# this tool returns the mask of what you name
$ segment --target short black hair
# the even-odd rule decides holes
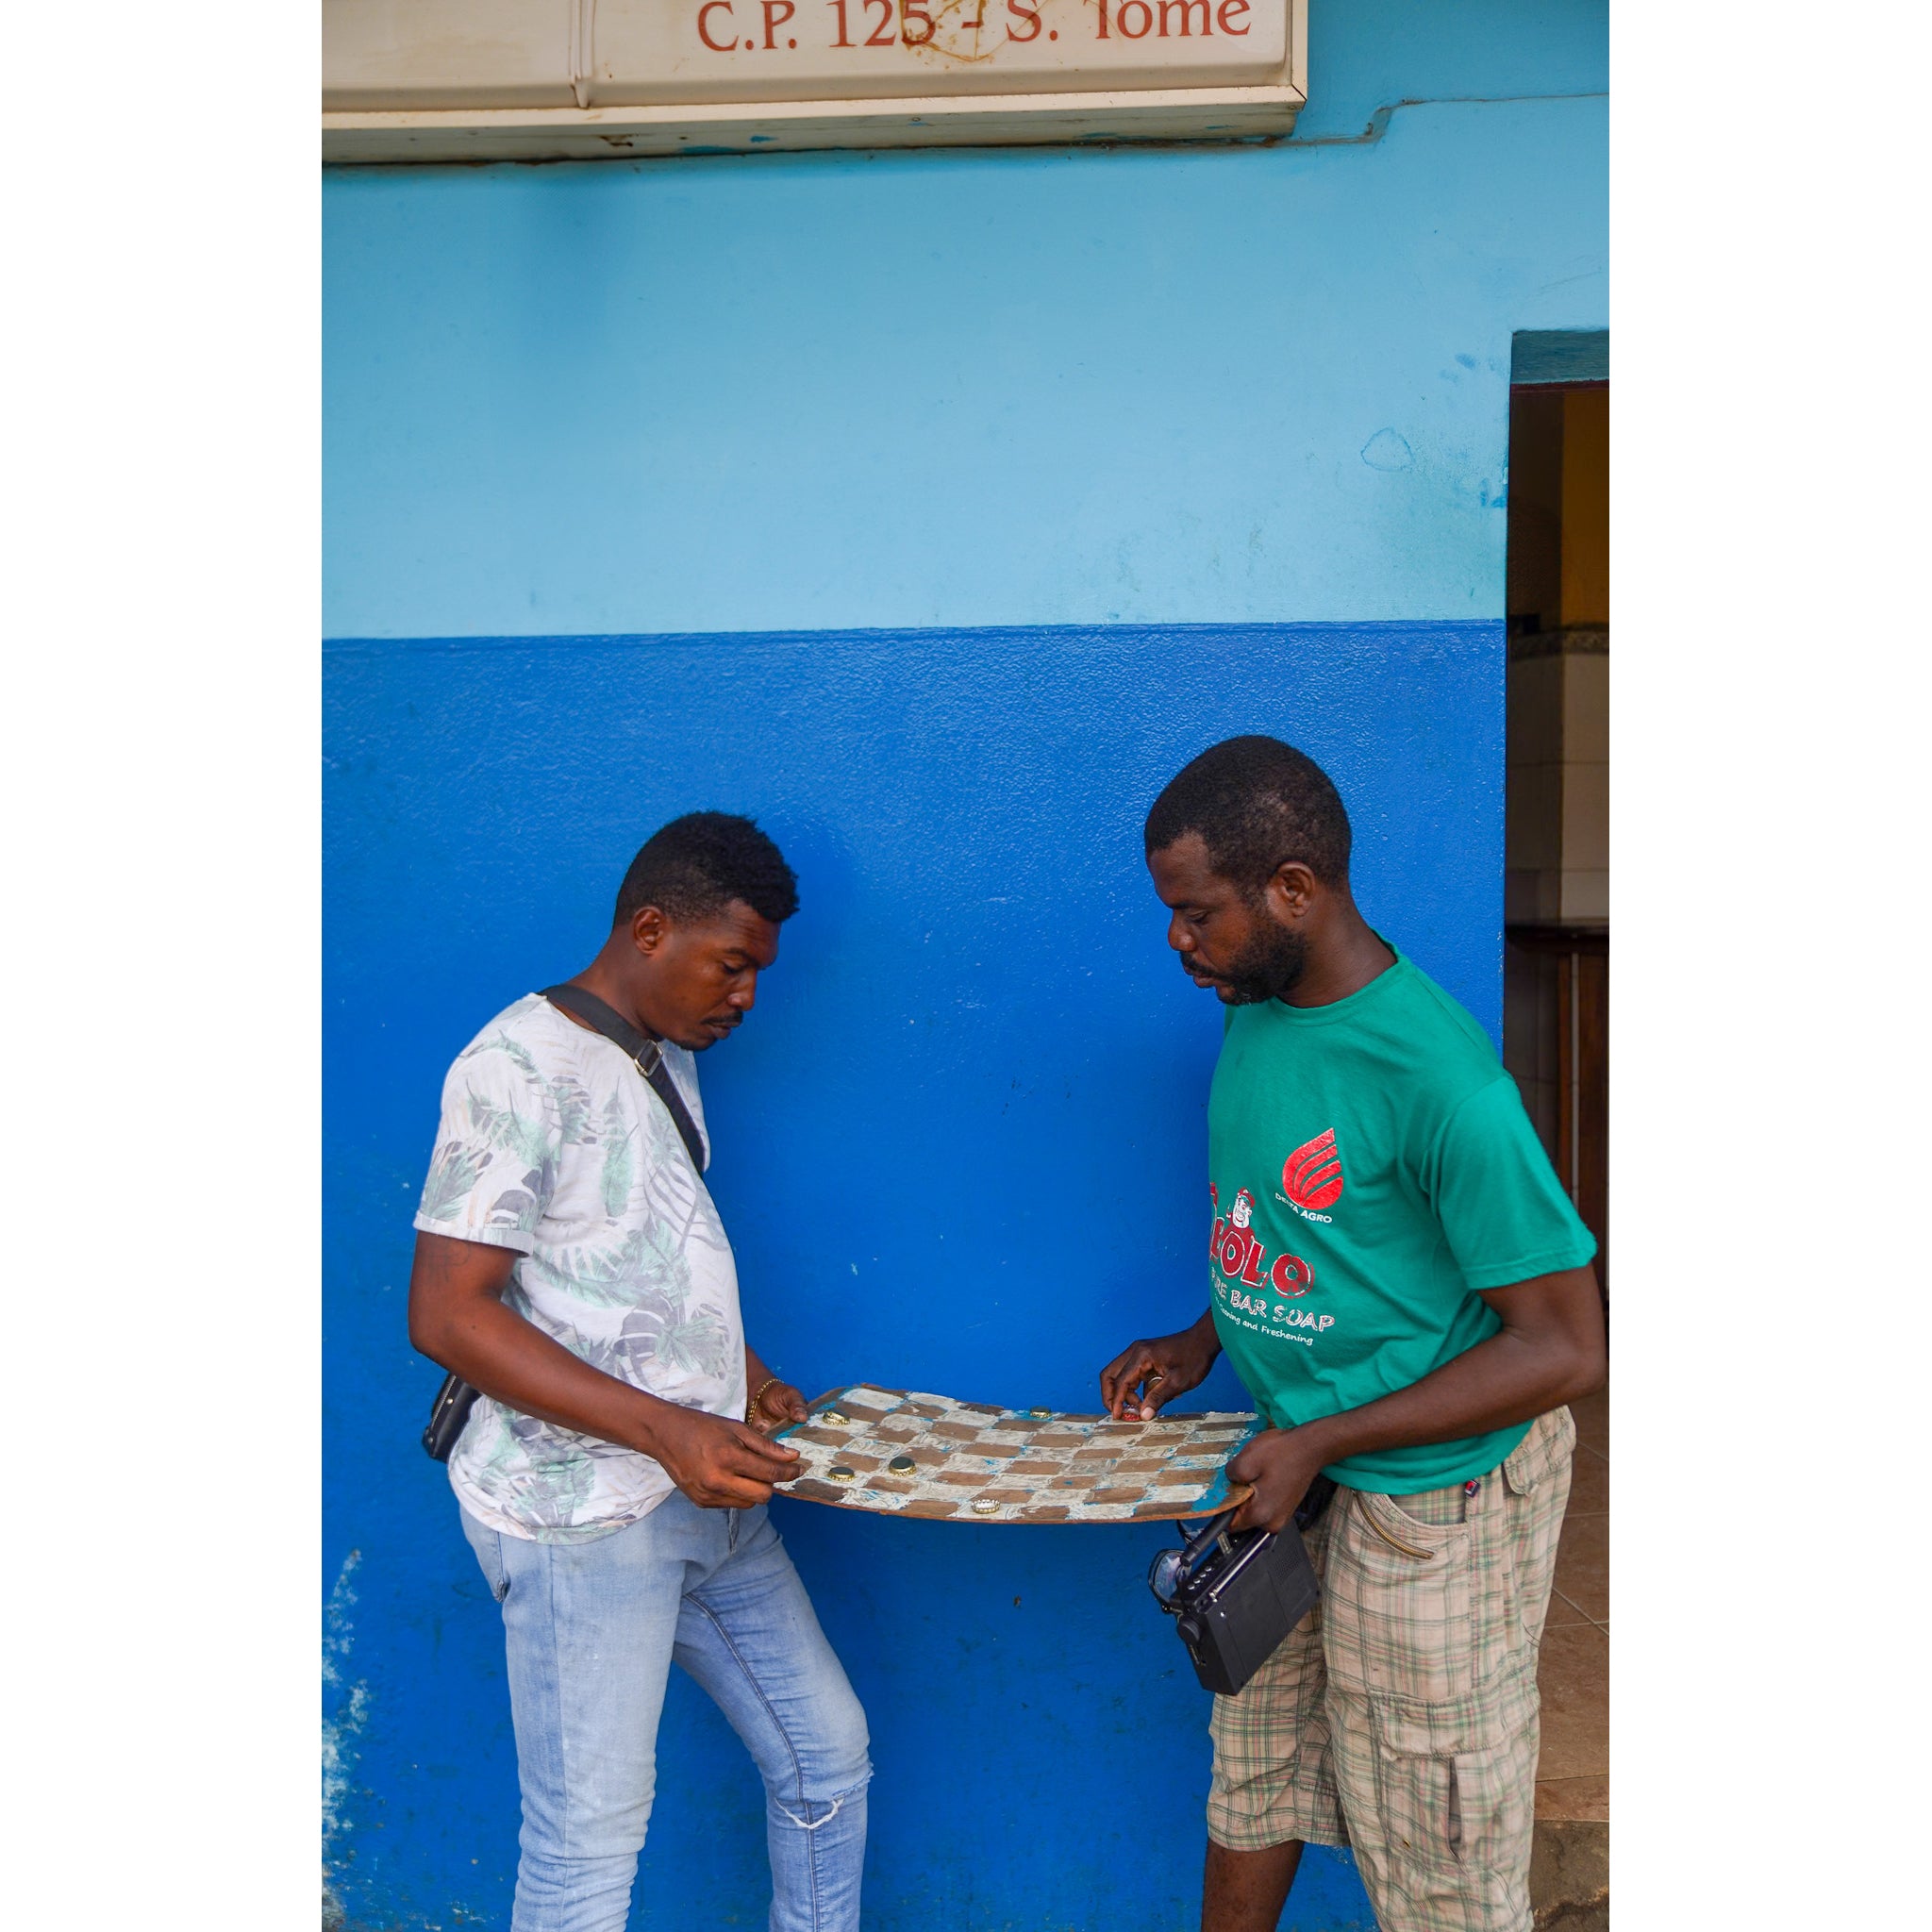
[[[798,908],[797,879],[774,841],[746,816],[704,810],[681,816],[653,833],[632,859],[617,896],[613,925],[627,925],[642,907],[654,906],[674,921],[697,921],[721,913],[732,901],[741,901],[774,924],[790,918]]]
[[[1151,808],[1145,822],[1145,850],[1150,854],[1164,849],[1191,830],[1202,837],[1215,873],[1251,894],[1258,892],[1283,863],[1300,860],[1325,885],[1346,882],[1352,840],[1348,817],[1336,787],[1318,764],[1296,749],[1268,735],[1247,735],[1227,740],[1200,754],[1168,783]]]

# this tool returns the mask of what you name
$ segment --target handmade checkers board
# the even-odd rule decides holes
[[[775,1433],[799,1451],[807,1466],[778,1492],[837,1507],[922,1518],[1022,1524],[1089,1523],[1174,1519],[1212,1514],[1244,1501],[1250,1490],[1225,1477],[1224,1465],[1258,1425],[1252,1413],[1163,1414],[1147,1423],[1036,1408],[1017,1410],[862,1384],[838,1389],[811,1403],[812,1417]]]

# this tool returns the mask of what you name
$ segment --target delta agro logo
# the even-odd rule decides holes
[[[1332,1206],[1344,1191],[1344,1182],[1335,1132],[1332,1127],[1292,1151],[1286,1159],[1280,1175],[1283,1197],[1305,1219],[1312,1223],[1332,1224],[1334,1217],[1324,1210]]]

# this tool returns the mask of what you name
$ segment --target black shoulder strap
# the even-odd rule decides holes
[[[541,996],[615,1043],[631,1060],[664,1105],[684,1141],[694,1167],[702,1173],[708,1164],[708,1147],[664,1063],[659,1041],[632,1025],[601,999],[577,986],[561,984],[545,989]]]

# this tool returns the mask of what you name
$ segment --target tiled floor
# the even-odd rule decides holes
[[[1542,1706],[1541,1752],[1536,1798],[1538,1819],[1608,1821],[1608,1390],[1572,1406],[1578,1432],[1572,1490],[1562,1533],[1540,1671]]]

